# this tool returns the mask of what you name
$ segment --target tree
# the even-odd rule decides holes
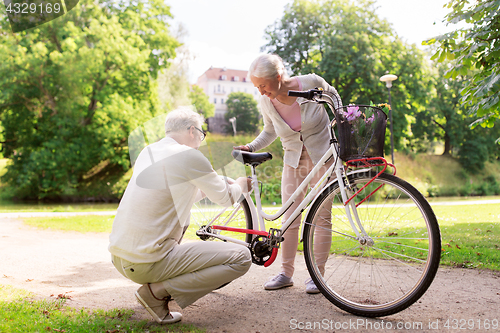
[[[455,79],[459,76],[469,76],[470,80],[461,92],[462,96],[461,101],[471,114],[478,118],[473,124],[473,128],[479,124],[484,127],[492,127],[496,119],[500,119],[500,1],[495,0],[472,1],[468,0],[452,0],[445,6],[453,10],[446,17],[447,23],[468,23],[465,28],[428,40],[422,44],[438,44],[438,49],[433,58],[441,62],[446,59],[455,60],[447,75]]]
[[[159,71],[168,66],[168,59],[174,57],[178,43],[168,32],[169,7],[160,0],[119,1],[98,3],[90,0],[82,0],[79,5],[65,15],[38,27],[16,34],[11,33],[4,9],[0,14],[0,92],[0,114],[4,134],[3,150],[4,156],[13,160],[5,176],[18,198],[59,198],[63,196],[76,196],[93,182],[101,182],[111,175],[124,173],[130,166],[127,145],[128,133],[146,120],[154,117],[158,109],[157,86],[155,80]],[[110,193],[99,193],[104,197]]]
[[[258,130],[259,115],[257,103],[251,94],[240,92],[234,92],[229,94],[226,102],[228,111],[225,115],[225,118],[228,123],[230,118],[235,117],[237,124],[237,132],[254,133]],[[226,127],[226,133],[232,133],[233,131],[232,124]]]
[[[403,142],[405,137],[411,139],[410,123],[414,114],[424,109],[428,101],[427,86],[429,78],[425,54],[414,45],[407,45],[397,37],[386,20],[378,18],[375,14],[375,0],[360,0],[355,2],[347,0],[296,0],[286,7],[283,17],[266,29],[267,44],[263,47],[263,51],[273,52],[281,56],[294,75],[316,73],[337,89],[345,104],[351,103],[364,104],[387,102],[387,91],[378,79],[388,71],[399,76],[391,89],[394,124],[394,134],[396,148],[408,144]]]
[[[171,62],[168,68],[162,70],[158,76],[158,89],[161,109],[167,113],[170,111],[182,106],[187,106],[191,103],[189,95],[190,87],[188,76],[188,65],[189,61],[194,59],[186,45],[183,44],[176,49],[176,57]],[[181,42],[188,33],[180,22],[173,33],[176,39]]]
[[[426,141],[438,139],[444,143],[444,150],[443,155],[456,156],[464,168],[472,172],[483,170],[486,161],[497,159],[500,155],[500,147],[494,143],[495,135],[500,136],[500,129],[478,127],[470,130],[469,125],[473,120],[473,116],[469,115],[460,101],[460,92],[467,83],[467,78],[459,76],[455,79],[445,77],[444,73],[451,67],[448,61],[444,62],[435,64],[436,71],[433,75],[432,86],[436,87],[432,92],[433,97],[427,108],[416,115],[416,121],[412,125],[412,131],[417,139],[417,143],[424,142],[421,151],[427,151]]]
[[[215,112],[215,105],[209,102],[209,96],[205,94],[205,93],[201,87],[197,85],[191,85],[189,92],[189,98],[192,104],[196,109],[197,112],[203,115],[205,119],[209,118],[214,116]]]
[[[168,112],[182,106],[186,106],[190,104],[190,100],[189,96],[190,90],[190,86],[187,74],[187,69],[182,65],[184,64],[176,62],[172,63],[167,69],[164,69],[160,74],[159,72],[157,81],[160,107],[164,112]]]
[[[437,63],[435,67],[436,69],[432,76],[431,86],[435,87],[432,92],[433,96],[427,108],[418,113],[414,123],[412,123],[412,131],[417,139],[414,141],[427,142],[437,139],[441,140],[444,144],[444,150],[443,155],[451,155],[453,149],[458,149],[461,145],[464,138],[464,134],[467,130],[467,123],[470,122],[470,118],[461,106],[460,99],[460,91],[465,84],[466,80],[463,76],[454,80],[450,78],[446,78],[444,74],[447,71],[449,63]],[[421,151],[427,151],[428,145],[424,143],[416,150]]]
[[[485,162],[491,160],[500,160],[500,145],[495,143],[495,138],[500,137],[500,121],[497,121],[495,125],[491,128],[486,128],[478,127],[464,131],[464,138],[462,142],[458,153],[459,161],[464,167],[466,169],[472,172],[478,172],[484,169]]]

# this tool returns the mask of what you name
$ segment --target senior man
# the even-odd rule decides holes
[[[125,277],[142,285],[134,295],[158,323],[165,324],[180,321],[182,317],[181,313],[169,311],[168,304],[173,298],[180,307],[184,308],[213,290],[245,274],[251,265],[251,258],[249,250],[241,245],[219,242],[190,242],[179,244],[189,224],[190,212],[193,203],[205,196],[217,204],[228,206],[239,199],[250,187],[250,180],[244,177],[239,178],[232,184],[228,184],[213,169],[210,163],[198,149],[206,134],[202,131],[203,117],[190,110],[174,110],[167,115],[165,123],[166,137],[159,141],[146,147],[140,154],[134,167],[134,172],[121,201],[119,205],[110,236],[109,248],[114,266]]]

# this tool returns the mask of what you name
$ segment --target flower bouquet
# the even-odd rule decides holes
[[[380,107],[373,105],[349,105],[336,109],[335,114],[338,126],[339,141],[340,149],[340,157],[345,161],[356,159],[371,157],[383,157],[386,123],[387,125],[387,115]],[[379,105],[385,109],[389,109],[387,105]]]

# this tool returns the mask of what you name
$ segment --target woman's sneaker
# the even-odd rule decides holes
[[[306,287],[306,293],[311,294],[315,294],[320,293],[320,291],[317,287],[314,282],[311,278],[310,278],[305,281]]]
[[[293,286],[293,279],[284,275],[282,272],[264,284],[265,291],[266,290],[275,290],[287,287]]]

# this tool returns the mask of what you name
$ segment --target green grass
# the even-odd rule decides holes
[[[475,204],[473,205],[439,206],[433,207],[440,226],[442,239],[442,255],[441,264],[450,266],[474,268],[484,268],[500,271],[500,212],[497,204]],[[43,229],[60,230],[71,230],[81,232],[111,232],[113,216],[82,216],[77,217],[35,218],[24,218],[25,223],[31,226]],[[198,227],[192,224],[188,230],[185,237],[189,239],[198,239],[195,233]],[[280,222],[275,220],[267,227],[278,227]],[[302,244],[299,244],[299,250],[302,250]]]
[[[500,270],[500,212],[498,208],[498,204],[490,204],[488,205],[446,206],[435,206],[434,209],[440,225],[442,237],[442,254],[441,263],[447,265],[459,267],[474,268],[485,268],[495,270]]]
[[[65,306],[65,299],[53,300],[33,300],[31,295],[25,291],[13,288],[9,286],[0,285],[0,332],[70,332],[74,333],[103,332],[115,333],[132,332],[187,332],[198,333],[206,332],[191,325],[181,324],[162,326],[150,321],[144,320],[138,321],[130,318],[135,312],[129,309],[97,310],[92,311],[75,309]]]
[[[98,232],[109,233],[111,232],[114,216],[98,216],[86,215],[84,216],[58,217],[41,217],[23,218],[24,223],[30,226],[41,229],[46,229],[66,231],[75,231],[83,233],[92,232]]]
[[[491,195],[500,194],[500,161],[489,161],[485,163],[485,167],[481,172],[473,173],[466,171],[461,165],[457,159],[448,156],[421,154],[414,155],[412,154],[408,155],[400,152],[395,152],[395,161],[397,169],[397,176],[409,182],[427,197],[441,197]]]
[[[488,269],[500,271],[500,212],[497,204],[476,204],[474,205],[436,206],[433,209],[437,217],[440,228],[442,241],[441,256],[441,264],[455,267]],[[416,258],[424,258],[423,254],[418,248],[428,248],[425,240],[399,240],[398,245],[381,245],[387,251],[399,252],[398,246],[406,246],[405,255]],[[343,237],[337,237],[337,241],[332,242],[332,252],[342,252],[352,247],[352,240],[347,240]],[[407,227],[399,229],[397,224],[392,224],[402,234],[422,234],[417,230],[413,230]],[[381,258],[380,253],[375,251],[368,253],[375,258]],[[354,251],[350,255],[361,255]]]
[[[25,202],[20,203],[9,201],[0,201],[0,213],[25,212],[82,212],[105,211],[113,211],[117,209],[118,205],[117,203],[86,203],[64,204],[31,203]]]

